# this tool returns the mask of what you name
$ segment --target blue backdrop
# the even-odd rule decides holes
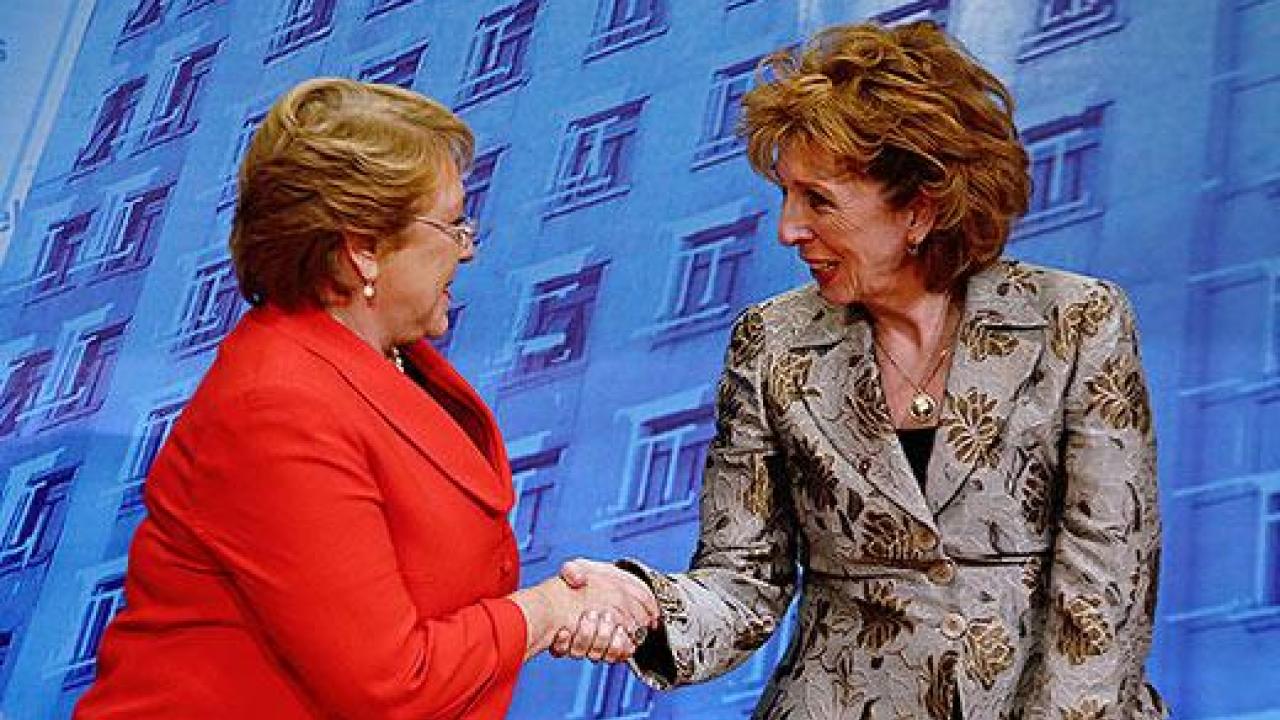
[[[453,106],[478,133],[480,157],[468,180],[468,209],[485,227],[478,259],[460,273],[453,329],[440,345],[496,410],[514,462],[519,502],[513,514],[528,581],[553,573],[565,557],[636,555],[675,570],[692,550],[700,467],[711,432],[713,390],[731,318],[745,305],[806,280],[801,265],[774,241],[778,194],[749,171],[732,129],[756,59],[829,23],[876,17],[892,23],[928,16],[943,24],[1013,87],[1036,182],[1031,212],[1016,228],[1009,254],[1117,280],[1136,302],[1157,418],[1166,545],[1152,673],[1180,718],[1280,718],[1280,243],[1280,0],[534,0],[19,0],[0,12],[0,93],[15,100],[2,126],[0,250],[0,713],[11,718],[63,718],[94,675],[94,655],[103,627],[120,605],[127,542],[142,513],[139,491],[150,461],[223,336],[243,312],[225,250],[236,167],[250,133],[276,94],[309,75],[346,75],[416,88]],[[736,718],[748,713],[780,644],[777,638],[746,667],[703,687],[657,695],[610,666],[539,660],[521,678],[513,718]],[[57,51],[23,64],[32,37]]]

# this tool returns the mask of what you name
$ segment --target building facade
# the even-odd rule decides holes
[[[0,274],[0,715],[17,718],[64,718],[94,675],[94,655],[106,622],[123,604],[122,580],[129,538],[142,516],[141,489],[149,465],[224,336],[244,311],[226,251],[236,168],[252,132],[275,96],[307,76],[342,75],[414,88],[448,103],[476,130],[479,153],[468,179],[467,210],[484,227],[477,259],[458,274],[452,329],[439,345],[493,406],[508,442],[519,500],[512,514],[527,582],[553,574],[565,558],[638,556],[669,570],[684,566],[693,548],[700,474],[713,426],[714,389],[731,322],[744,306],[806,281],[803,265],[774,241],[778,194],[749,170],[733,128],[759,58],[828,24],[873,18],[892,23],[928,17],[944,25],[1012,86],[1035,181],[1031,212],[1015,228],[1010,255],[1115,279],[1135,300],[1156,410],[1167,539],[1153,675],[1181,719],[1280,717],[1280,455],[1268,440],[1280,426],[1280,60],[1280,0],[1151,3],[1132,0],[286,0],[97,0]],[[512,718],[745,718],[787,638],[785,628],[745,666],[705,686],[655,694],[619,666],[537,659],[521,678]]]

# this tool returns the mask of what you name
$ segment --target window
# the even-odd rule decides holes
[[[98,261],[100,273],[120,272],[144,266],[149,262],[167,203],[171,186],[165,185],[130,196],[125,200],[118,225]]]
[[[257,129],[265,117],[266,111],[261,110],[251,113],[243,120],[225,171],[217,209],[222,210],[234,204],[237,194],[238,173],[249,146]]]
[[[464,207],[464,214],[480,223],[480,234],[478,240],[482,242],[487,233],[485,225],[486,209],[493,177],[499,158],[504,149],[500,147],[480,153],[475,159],[464,181],[465,196]]]
[[[190,13],[217,2],[221,2],[223,0],[185,0],[183,10],[183,14]]]
[[[119,140],[127,131],[137,106],[145,81],[145,76],[126,81],[112,90],[105,96],[89,141],[78,153],[74,165],[74,171],[83,171],[104,163],[113,157],[119,145]]]
[[[65,501],[74,469],[64,468],[42,473],[25,480],[19,480],[17,488],[11,486],[6,492],[16,492],[15,501],[11,506],[7,501],[3,507],[9,513],[0,519],[3,523],[3,534],[0,538],[0,574],[32,566],[47,560],[57,542],[62,526],[65,513]]]
[[[20,356],[11,362],[0,396],[0,437],[14,433],[20,424],[26,417],[41,389],[49,369],[53,354],[51,350],[43,349]]]
[[[363,69],[359,74],[359,79],[366,82],[394,85],[407,89],[411,89],[415,82],[419,66],[427,46],[423,43],[407,51],[388,59],[377,62]]]
[[[945,27],[949,5],[949,0],[913,0],[899,5],[876,15],[874,19],[886,25],[904,24],[921,20],[930,20],[941,27]]]
[[[665,0],[600,0],[597,12],[593,36],[588,46],[587,59],[592,59],[641,42],[664,32],[666,28]]]
[[[602,266],[596,265],[571,274],[557,277],[536,283],[527,304],[527,315],[517,342],[516,376],[524,376],[571,364],[583,357],[592,311],[602,274]]]
[[[742,111],[741,100],[752,85],[754,72],[760,58],[754,58],[717,71],[713,74],[712,85],[705,111],[702,134],[695,152],[695,169],[735,155],[743,150],[743,143],[735,131]]]
[[[526,563],[546,558],[545,536],[550,499],[555,487],[555,471],[560,459],[562,447],[557,447],[513,459],[510,463],[517,501],[510,513],[510,520],[522,561]]]
[[[1102,106],[1096,106],[1076,116],[1063,118],[1026,130],[1023,136],[1031,158],[1032,191],[1028,213],[1019,223],[1018,235],[1026,235],[1097,216],[1101,210],[1096,189],[1098,170],[1098,155],[1101,136]]]
[[[1018,60],[1027,60],[1072,44],[1119,29],[1124,24],[1117,14],[1117,0],[1041,0],[1033,32],[1025,38]]]
[[[574,719],[607,720],[635,720],[648,717],[653,707],[654,691],[638,679],[625,664],[590,663],[583,665],[583,673],[574,710],[570,717]]]
[[[0,632],[0,669],[3,669],[8,659],[13,639],[13,630],[4,630]],[[0,54],[0,60],[4,59],[2,54]]]
[[[1260,566],[1262,577],[1262,602],[1269,606],[1280,606],[1280,490],[1264,494],[1263,517],[1262,519],[1265,539],[1261,556],[1263,560]]]
[[[161,21],[164,15],[164,0],[139,0],[130,12],[123,27],[120,40],[122,42],[138,35]]]
[[[538,4],[537,0],[523,0],[484,17],[478,22],[475,35],[470,48],[457,100],[457,107],[463,107],[500,93],[526,80],[527,76],[526,59]]]
[[[143,138],[144,146],[155,144],[189,132],[197,125],[196,110],[218,47],[218,43],[212,43],[180,58],[169,74],[165,91],[160,94]]]
[[[268,62],[291,52],[328,34],[331,29],[336,0],[284,0],[284,16],[275,29],[264,62]]]
[[[641,407],[623,410],[633,427],[619,499],[602,525],[613,526],[615,539],[696,519],[697,495],[709,445],[714,434],[713,392],[710,387],[699,387],[690,391],[658,400]]]
[[[113,368],[125,328],[127,323],[117,323],[80,331],[61,353],[54,373],[50,378],[52,384],[45,387],[38,405],[27,410],[31,414],[44,413],[47,423],[53,424],[76,418],[97,410],[104,400],[107,381]]]
[[[417,0],[371,0],[369,8],[365,18],[372,18],[400,7],[410,4]]]
[[[692,233],[681,239],[679,249],[673,265],[666,305],[659,320],[665,330],[699,321],[727,317],[732,308],[734,292],[741,262],[750,249],[750,240],[755,234],[760,214],[749,214],[733,222]]]
[[[150,410],[141,424],[133,445],[123,481],[121,508],[127,509],[139,506],[142,501],[142,491],[145,480],[155,459],[187,402],[185,398],[162,403]]]
[[[241,315],[243,308],[233,267],[229,257],[200,263],[196,268],[186,296],[180,308],[173,349],[181,355],[193,354],[207,349],[218,342],[234,325]]]
[[[63,690],[82,686],[89,683],[95,676],[97,650],[105,630],[111,619],[125,604],[123,575],[117,575],[98,582],[93,589],[81,617],[77,636],[63,684]]]
[[[33,289],[36,296],[53,293],[70,287],[70,275],[80,258],[92,217],[91,211],[54,224],[50,228],[33,279]]]
[[[643,101],[634,101],[570,123],[562,145],[556,173],[550,193],[546,214],[553,215],[618,195],[628,190],[630,156],[639,113]]]

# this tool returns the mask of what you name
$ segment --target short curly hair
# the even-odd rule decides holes
[[[822,31],[801,48],[776,52],[762,60],[756,86],[746,94],[739,132],[745,137],[749,161],[757,172],[777,183],[775,163],[782,148],[793,144],[827,151],[851,173],[880,182],[890,206],[901,209],[922,193],[937,205],[936,223],[920,249],[927,287],[937,291],[947,290],[1000,257],[1015,219],[1027,210],[1031,186],[1027,153],[1019,142],[1013,118],[1013,100],[1007,88],[932,22],[922,21],[890,28],[871,23],[835,26]]]
[[[285,93],[271,108],[252,139],[239,171],[237,204],[229,244],[242,295],[253,305],[270,302],[286,309],[323,305],[330,294],[349,295],[353,288],[344,286],[335,271],[336,253],[345,232],[367,238],[379,252],[395,247],[414,214],[422,212],[421,199],[435,195],[442,173],[450,164],[460,173],[472,163],[475,139],[468,127],[441,103],[396,86],[363,83],[341,78],[320,78],[304,81]]]

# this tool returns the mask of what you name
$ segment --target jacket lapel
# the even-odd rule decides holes
[[[513,489],[502,441],[490,411],[462,377],[428,344],[422,341],[410,349],[407,358],[428,380],[432,393],[444,393],[460,408],[474,414],[480,447],[443,406],[367,344],[321,309],[287,313],[268,307],[263,309],[265,321],[326,361],[364,401],[376,410],[408,442],[473,499],[493,512],[506,513],[514,503]]]
[[[829,308],[811,324],[796,335],[794,350],[808,349],[814,353],[803,398],[817,428],[861,477],[861,481],[869,484],[921,523],[935,530],[934,521],[895,433],[881,388],[878,369],[874,360],[871,326],[864,313],[858,308]]]
[[[1027,298],[1035,293],[1034,284],[1017,281],[1027,276],[1015,262],[1001,261],[969,278],[963,314],[947,384],[939,428],[927,474],[926,492],[929,507],[938,514],[954,500],[963,485],[976,471],[996,468],[1008,418],[1037,367],[1044,348],[1045,317]]]

